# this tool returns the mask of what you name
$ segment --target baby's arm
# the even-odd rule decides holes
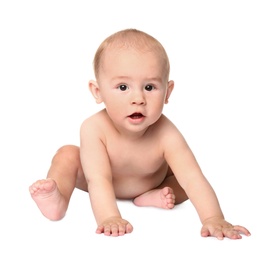
[[[225,220],[216,195],[213,189],[203,174],[192,152],[181,134],[175,129],[171,129],[173,133],[169,133],[166,143],[165,155],[166,159],[169,164],[179,183],[185,191],[190,200],[196,209],[203,226],[200,234],[205,237],[208,236],[213,236],[219,239],[223,239],[224,236],[232,239],[237,239],[241,238],[240,232],[246,235],[250,235],[249,231],[245,228],[241,226],[233,226]]]
[[[107,235],[117,236],[132,232],[133,228],[130,223],[122,218],[117,205],[112,181],[111,168],[105,145],[100,136],[100,131],[94,127],[90,127],[89,121],[85,121],[82,125],[80,133],[81,144],[80,145],[80,150],[81,162],[88,186],[89,195],[94,215],[98,226],[96,232],[97,233],[103,233]]]

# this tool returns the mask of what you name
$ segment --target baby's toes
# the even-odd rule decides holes
[[[166,208],[170,209],[174,208],[175,204],[172,202],[167,202]]]

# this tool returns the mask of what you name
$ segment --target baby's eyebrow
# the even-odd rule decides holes
[[[163,81],[161,77],[152,77],[145,79],[150,82],[156,82],[161,83]]]
[[[111,79],[114,80],[124,80],[131,79],[131,77],[125,76],[118,76]]]
[[[144,81],[149,82],[155,82],[159,83],[163,82],[162,78],[160,77],[149,77],[145,79],[144,80]],[[133,77],[125,76],[118,76],[111,79],[114,81],[120,81],[131,80],[132,78]]]

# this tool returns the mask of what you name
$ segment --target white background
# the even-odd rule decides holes
[[[0,1],[0,123],[1,181],[0,198],[1,212],[0,219],[1,241],[0,259],[7,259],[62,259],[199,259],[270,259],[270,198],[270,166],[271,128],[270,123],[271,51],[271,14],[270,1],[159,1],[120,1],[99,0],[95,1],[11,1]],[[201,225],[192,204],[188,201],[170,211],[151,208],[138,208],[129,201],[118,201],[123,216],[134,225],[134,233],[116,238],[95,234],[96,225],[91,211],[87,193],[75,190],[66,217],[60,222],[50,222],[41,215],[28,192],[28,186],[36,180],[45,177],[55,151],[64,144],[79,144],[79,126],[84,119],[103,107],[95,103],[88,89],[88,80],[93,79],[92,60],[96,49],[104,38],[119,30],[134,27],[155,36],[166,48],[171,62],[171,77],[175,82],[175,89],[164,112],[178,127],[188,141],[206,176],[216,191],[227,220],[247,227],[253,235],[237,241],[227,240],[219,241],[213,238],[200,238]]]

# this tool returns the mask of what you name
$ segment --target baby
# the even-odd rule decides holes
[[[97,224],[96,233],[117,236],[132,232],[133,226],[123,218],[118,208],[116,199],[132,199],[136,206],[150,206],[169,209],[189,199],[194,206],[202,223],[201,236],[213,236],[219,239],[226,237],[233,239],[241,239],[241,234],[250,235],[249,231],[244,227],[231,224],[225,220],[216,195],[213,189],[203,174],[191,150],[181,133],[171,121],[162,113],[164,104],[167,104],[174,87],[174,82],[169,79],[170,66],[167,54],[162,45],[153,37],[141,31],[134,29],[126,29],[113,34],[103,41],[99,47],[94,58],[94,70],[96,80],[89,81],[89,88],[97,103],[104,103],[105,108],[88,118],[82,123],[80,131],[80,147],[69,145],[61,147],[54,156],[46,179],[37,181],[29,187],[31,196],[44,216],[51,220],[59,220],[64,217],[67,210],[70,198],[75,187],[88,192],[92,208]]]

